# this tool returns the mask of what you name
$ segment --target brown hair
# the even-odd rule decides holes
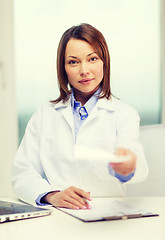
[[[66,101],[70,95],[69,84],[67,76],[65,69],[65,54],[66,46],[68,42],[71,38],[78,39],[85,41],[91,45],[97,53],[100,58],[103,62],[104,67],[103,72],[104,73],[102,82],[101,83],[101,89],[100,98],[104,98],[110,99],[111,95],[110,82],[110,57],[107,44],[104,37],[101,32],[92,26],[88,24],[81,24],[77,26],[74,26],[65,31],[60,40],[57,52],[57,74],[59,87],[60,91],[60,96],[55,100],[51,102],[53,102]]]

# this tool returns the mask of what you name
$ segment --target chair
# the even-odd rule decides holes
[[[140,127],[140,140],[144,148],[145,155],[147,160],[149,169],[149,173],[147,178],[144,182],[135,184],[128,184],[127,187],[127,196],[142,196],[146,197],[153,196],[153,197],[158,196],[165,196],[165,124],[155,124],[157,125],[152,125],[144,126]]]

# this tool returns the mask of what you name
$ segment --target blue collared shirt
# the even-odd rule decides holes
[[[76,142],[77,135],[79,131],[79,130],[83,123],[87,118],[92,110],[96,104],[98,100],[98,96],[100,91],[99,88],[92,97],[86,102],[84,106],[81,105],[81,103],[76,101],[74,97],[74,92],[72,89],[71,100],[71,104],[73,113],[74,121],[74,126],[75,140]]]

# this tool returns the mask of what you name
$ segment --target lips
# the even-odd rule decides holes
[[[82,83],[87,83],[95,79],[93,78],[86,78],[88,79],[83,79],[77,82]]]

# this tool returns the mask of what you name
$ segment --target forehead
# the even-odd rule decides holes
[[[78,55],[80,54],[87,55],[93,52],[95,52],[94,48],[90,44],[85,41],[77,39],[75,39],[71,38],[68,42],[66,46],[65,55],[65,56],[72,55],[70,56],[74,55]]]

